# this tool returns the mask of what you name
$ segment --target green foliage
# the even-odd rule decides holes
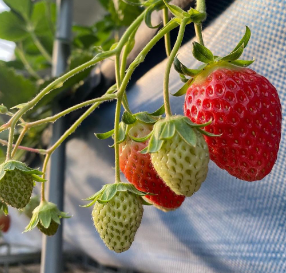
[[[110,0],[99,0],[103,7],[108,10],[110,14],[113,21],[118,28],[122,26],[129,26],[138,16],[142,11],[142,10],[139,6],[135,6],[128,4],[121,0],[116,1]],[[139,3],[141,2],[137,0],[131,0],[128,2]]]
[[[0,39],[15,42],[16,46],[14,53],[14,59],[8,62],[0,61],[0,101],[9,108],[22,103],[29,101],[41,90],[54,80],[49,76],[51,65],[51,61],[47,56],[52,56],[56,25],[56,16],[57,14],[55,2],[51,0],[41,0],[37,1],[25,0],[4,0],[5,3],[11,10],[0,13]],[[89,26],[74,25],[72,29],[73,35],[71,54],[68,63],[67,72],[84,63],[92,59],[97,53],[109,49],[116,41],[120,28],[127,26],[141,13],[142,9],[138,7],[131,6],[120,0],[116,6],[112,0],[99,0],[107,12],[100,21],[95,22]],[[52,101],[61,93],[65,90],[72,93],[76,92],[91,72],[92,67],[77,74],[73,77],[69,79],[41,100],[39,104],[26,114],[24,118],[28,121],[46,117],[50,112]],[[39,146],[41,135],[46,126],[39,126],[29,130],[22,142],[22,146]],[[0,163],[4,160],[6,149],[0,145]],[[26,152],[18,149],[15,158],[21,158]],[[8,135],[4,132],[0,134],[0,138],[7,140]],[[19,136],[20,130],[16,130],[15,136]],[[139,3],[139,0],[131,0],[135,3]],[[0,120],[0,125],[4,124],[4,120]],[[124,125],[121,129],[125,131]],[[43,55],[43,50],[47,53]],[[14,112],[17,110],[10,110]]]
[[[23,103],[33,98],[36,93],[36,88],[35,84],[28,79],[25,78],[21,75],[16,73],[15,70],[4,65],[0,65],[0,85],[1,87],[0,92],[0,96],[1,102],[9,108],[13,106],[18,104]]]
[[[10,41],[14,41],[15,42],[20,41],[28,37],[30,35],[29,34],[26,28],[25,22],[19,17],[14,13],[10,11],[5,11],[0,14],[0,26],[1,24],[0,33],[0,38],[3,39]]]

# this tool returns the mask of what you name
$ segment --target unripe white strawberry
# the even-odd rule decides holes
[[[198,191],[202,183],[206,178],[208,170],[209,154],[207,145],[202,135],[195,130],[197,138],[197,142],[195,147],[187,144],[177,133],[171,140],[166,140],[159,151],[151,154],[151,159],[154,167],[158,174],[162,179],[176,194],[180,194],[186,196],[191,196],[194,192]]]
[[[118,253],[125,251],[129,249],[134,239],[136,232],[140,225],[143,214],[143,208],[142,204],[141,197],[127,192],[117,192],[114,198],[110,202],[101,204],[97,202],[94,207],[92,213],[94,224],[101,238],[109,249],[114,251]]]

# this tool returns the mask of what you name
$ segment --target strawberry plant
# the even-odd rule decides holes
[[[45,185],[54,181],[46,181],[47,165],[52,154],[60,146],[97,107],[106,101],[116,100],[114,128],[108,132],[95,134],[100,139],[113,138],[115,155],[115,175],[113,183],[106,185],[98,192],[85,200],[91,202],[83,207],[93,206],[92,217],[96,229],[107,247],[116,252],[123,252],[130,248],[143,217],[143,205],[153,205],[167,212],[179,208],[185,199],[193,195],[207,178],[209,157],[221,168],[240,179],[250,181],[261,179],[270,172],[276,160],[281,134],[281,106],[276,89],[262,76],[247,68],[254,61],[238,60],[251,37],[249,28],[234,50],[224,57],[215,56],[204,44],[202,33],[202,22],[206,17],[205,0],[198,0],[196,9],[190,8],[187,12],[163,0],[131,1],[126,0],[119,5],[119,9],[130,10],[129,4],[136,6],[134,20],[124,16],[117,20],[118,24],[129,26],[119,40],[110,47],[97,52],[95,56],[45,85],[33,98],[13,107],[18,110],[13,114],[4,104],[0,108],[1,113],[12,117],[0,127],[0,132],[8,132],[8,141],[1,140],[7,147],[6,160],[0,167],[0,196],[2,207],[7,212],[7,205],[22,209],[29,201],[35,180],[41,182],[41,202],[33,211],[31,221],[24,231],[29,231],[36,227],[46,235],[55,235],[62,218],[70,217],[64,212],[59,211],[56,205],[46,200],[45,193]],[[46,98],[61,91],[64,84],[74,76],[108,58],[113,58],[115,66],[116,84],[112,86],[100,97],[83,102],[66,109],[55,115],[42,117],[31,121],[26,119],[28,113],[40,104]],[[164,105],[153,113],[144,112],[132,113],[129,106],[126,90],[129,81],[136,68],[159,40],[164,38],[168,58],[164,74],[163,91]],[[38,149],[21,145],[27,133],[36,127],[51,123],[80,108],[90,106],[53,145],[46,149]],[[127,59],[135,43],[135,35],[141,23],[153,28],[151,21],[151,13],[158,10],[162,10],[164,17],[162,29],[153,37],[127,68]],[[187,24],[194,24],[198,42],[193,43],[193,56],[203,63],[198,69],[187,68],[177,57]],[[173,115],[169,99],[169,76],[173,64],[185,84],[174,96],[185,95],[185,116]],[[15,155],[18,150],[22,150],[41,154],[45,156],[42,171],[29,168],[25,164],[15,160]],[[77,46],[82,48],[91,46],[93,28],[74,41]],[[179,30],[175,44],[171,47],[169,32],[178,26]],[[115,8],[112,1],[101,1],[112,14]],[[120,170],[124,173],[129,183],[121,181]],[[30,12],[26,12],[22,20],[28,20]],[[168,10],[175,16],[168,21]],[[20,32],[19,36],[26,39],[26,34]],[[83,28],[77,27],[75,31],[82,32]],[[122,105],[125,110],[121,117]],[[14,144],[15,134],[18,138]],[[33,32],[29,35],[33,38]]]

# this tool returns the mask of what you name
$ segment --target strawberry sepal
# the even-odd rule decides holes
[[[42,228],[47,229],[52,225],[52,221],[59,225],[60,223],[60,219],[63,218],[70,218],[71,216],[64,212],[62,212],[58,209],[56,204],[50,202],[44,201],[42,201],[39,206],[34,209],[32,217],[30,222],[27,226],[24,231],[25,232],[31,231],[33,229],[37,226],[40,225],[41,229]]]
[[[97,202],[102,204],[110,202],[116,195],[119,192],[127,192],[130,194],[136,195],[140,197],[141,197],[143,206],[145,203],[142,198],[143,196],[148,195],[154,195],[151,193],[140,191],[132,184],[128,183],[120,182],[119,183],[104,185],[101,190],[96,193],[92,196],[88,198],[84,199],[84,200],[88,201],[92,201],[88,204],[81,207],[89,207],[93,205]]]

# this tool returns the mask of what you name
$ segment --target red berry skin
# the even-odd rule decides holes
[[[194,81],[187,91],[185,99],[184,110],[185,115],[192,121],[199,124],[204,123],[212,119],[213,123],[204,129],[211,133],[218,134],[222,134],[221,137],[212,137],[204,136],[209,147],[210,157],[220,168],[226,170],[232,175],[240,179],[248,181],[253,181],[260,180],[270,173],[276,160],[281,136],[282,111],[280,102],[277,91],[273,85],[264,77],[252,70],[247,68],[225,67],[217,67],[211,71],[198,81]]]
[[[1,213],[0,218],[0,230],[5,233],[9,230],[10,226],[10,224],[11,220],[9,215],[5,215],[4,213]]]
[[[185,197],[181,195],[177,195],[160,179],[151,162],[150,154],[142,154],[139,152],[147,146],[147,142],[135,142],[127,136],[126,141],[120,144],[120,168],[129,182],[133,184],[138,190],[157,194],[155,195],[146,195],[145,198],[156,207],[164,211],[170,211],[179,208],[184,201]],[[145,124],[137,121],[128,133],[137,138],[146,136],[152,129],[152,125]]]

